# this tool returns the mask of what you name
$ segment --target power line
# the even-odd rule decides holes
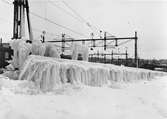
[[[72,17],[78,21],[82,23],[84,22],[82,21],[69,12],[63,8],[57,5],[57,3],[56,5],[54,1],[48,0],[48,2],[52,3],[50,4],[61,10],[68,15]]]
[[[94,31],[94,28],[95,30],[99,30],[99,29],[97,29],[98,28],[92,25],[88,22],[83,17],[81,17],[81,15],[79,15],[77,12],[74,11],[67,3],[62,3],[65,4],[66,7],[68,7],[68,9],[70,9],[76,16],[73,15],[74,15],[69,12],[63,8],[57,5],[57,4],[56,5],[54,1],[48,0],[49,2],[52,3],[52,5],[53,5],[64,12],[65,13],[77,20],[78,22],[80,22],[80,23],[86,23],[86,24],[89,28],[91,28],[92,31]],[[77,16],[77,17],[76,17]],[[79,18],[78,18],[79,17]]]
[[[93,31],[96,29],[98,31],[102,31],[95,26],[86,21],[83,17],[79,14],[71,7],[64,1],[62,1],[64,5],[70,9],[74,14],[80,18],[81,19],[79,19],[73,15],[69,12],[65,10],[65,9],[60,7],[54,3],[54,1],[49,0],[47,1],[53,4],[51,5],[53,5],[65,12],[67,14],[79,21],[81,22],[85,22],[88,27],[91,28],[92,32]],[[68,30],[72,32],[81,36],[88,37],[83,34],[73,30],[65,26],[59,24],[55,22],[50,20],[47,18],[45,18],[34,13],[30,12],[31,14],[35,16],[51,23],[63,28]],[[6,0],[2,0],[3,2],[7,4],[12,5],[12,3],[10,3],[10,2]],[[111,35],[108,31],[107,33]]]
[[[67,30],[79,35],[82,36],[86,37],[84,34],[80,33],[69,28],[65,26],[59,24],[53,21],[48,19],[49,18],[45,18],[39,15],[32,12],[29,13],[32,14],[32,15],[44,20],[48,22],[56,25]],[[3,2],[7,4],[11,5],[13,4],[5,0],[2,0]]]
[[[68,8],[77,16],[84,22],[87,23],[87,21],[80,15],[72,8],[64,1],[62,1],[64,5]]]
[[[47,18],[41,16],[35,13],[31,12],[30,12],[32,15],[37,17],[48,22],[58,26],[62,28],[72,32],[81,36],[87,37],[83,34],[81,33],[80,33],[69,28],[65,26],[59,24]]]
[[[90,28],[91,28],[92,31],[95,31],[92,29],[96,29],[97,31],[97,28],[96,27],[92,25],[88,22],[78,13],[71,7],[64,1],[62,1],[65,6],[69,9],[77,16],[82,20],[82,22],[86,23],[86,25]]]
[[[77,16],[84,22],[85,22],[88,27],[91,28],[92,31],[96,30],[97,31],[102,31],[102,30],[98,28],[94,25],[91,24],[84,19],[86,18],[84,18],[77,12],[71,7],[69,7],[71,6],[66,3],[68,2],[62,1],[64,5],[68,8]],[[107,33],[111,35],[108,31]],[[104,32],[106,32],[105,30]]]
[[[133,39],[129,39],[129,40],[122,42],[119,44],[117,45],[119,46],[123,45],[131,41]]]

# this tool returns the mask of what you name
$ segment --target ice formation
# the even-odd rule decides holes
[[[13,59],[11,64],[16,68],[20,69],[24,63],[27,58],[30,54],[42,56],[53,57],[60,58],[60,54],[57,47],[52,44],[48,43],[43,43],[39,40],[33,40],[32,44],[26,42],[26,39],[16,39],[18,40],[14,40],[11,44],[11,48],[14,50],[14,54]]]
[[[36,55],[49,57],[53,57],[60,58],[60,54],[57,47],[55,46],[53,45],[55,44],[47,43],[43,43],[39,40],[34,40],[32,43],[32,55]]]
[[[13,59],[11,64],[12,64],[14,68],[19,68],[20,70],[23,65],[25,61],[31,52],[31,44],[25,42],[27,41],[24,39],[17,39],[19,40],[15,40],[11,43],[11,47],[14,51],[14,54]]]
[[[46,48],[45,44],[44,44],[39,40],[33,40],[32,45],[32,53],[33,55],[37,55],[44,56]]]
[[[77,43],[73,43],[71,47],[72,57],[73,60],[77,60],[78,59],[78,55],[81,54],[84,61],[88,61],[89,51],[87,46],[78,44]]]
[[[31,55],[26,61],[24,67],[21,71],[19,78],[21,80],[27,80],[35,82],[36,86],[42,90],[45,91],[54,90],[54,88],[57,88],[63,84],[68,83],[79,85],[82,84],[92,86],[101,86],[110,85],[116,82],[127,82],[135,80],[149,80],[155,77],[155,76],[164,75],[164,73],[160,72],[158,72],[142,69],[131,68],[105,64],[91,63],[89,62],[72,60],[62,59],[44,57]]]
[[[45,51],[44,56],[49,57],[61,58],[60,57],[60,53],[58,48],[53,44],[49,43],[45,43]],[[41,54],[41,56],[42,56],[42,55]]]

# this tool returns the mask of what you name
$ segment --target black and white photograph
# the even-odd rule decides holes
[[[167,119],[167,0],[0,0],[0,119]]]

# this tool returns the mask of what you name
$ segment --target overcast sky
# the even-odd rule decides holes
[[[68,5],[70,6],[78,13],[88,22],[92,25],[99,29],[104,30],[118,37],[134,36],[134,31],[138,31],[139,41],[138,39],[139,55],[140,58],[167,58],[167,33],[166,35],[167,27],[167,13],[166,15],[167,7],[167,1],[163,0],[65,0]],[[85,38],[91,37],[88,35],[92,32],[82,20],[79,21],[73,18],[68,14],[64,12],[46,0],[30,0],[30,10],[46,18],[48,18],[59,24],[61,24],[74,30],[85,35]],[[12,5],[5,4],[2,0],[0,2],[0,36],[5,40],[3,41],[8,41],[12,36],[13,14],[13,10]],[[51,35],[48,35],[48,39],[53,38],[50,33],[57,34],[66,33],[76,38],[84,38],[83,36],[80,36],[67,30],[58,27],[58,26],[54,25],[35,17],[31,15],[31,19],[33,27],[36,31],[34,29],[34,34],[35,38],[39,38],[40,32],[36,30],[45,30]],[[56,5],[62,8],[69,13],[75,15],[59,0],[52,0]],[[119,47],[123,49],[129,46],[128,50],[130,51],[130,56],[134,56],[133,50],[134,42],[130,42],[127,46]],[[98,36],[97,30],[96,32],[95,36]],[[7,0],[10,2],[12,0]]]

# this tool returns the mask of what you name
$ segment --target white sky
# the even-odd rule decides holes
[[[165,0],[122,0],[66,0],[66,4],[67,3],[74,9],[84,18],[90,23],[99,28],[105,30],[118,37],[134,36],[134,30],[138,31],[139,41],[138,39],[139,55],[140,58],[167,58],[167,46],[166,48],[167,40],[167,33],[166,35],[167,27],[167,13],[166,15],[167,7],[167,1]],[[57,23],[64,25],[70,28],[85,34],[88,38],[91,31],[84,23],[80,23],[76,20],[64,13],[59,9],[44,0],[30,0],[30,10],[40,15],[51,19]],[[0,36],[5,40],[3,41],[8,41],[12,36],[13,14],[13,10],[12,5],[6,4],[0,0]],[[44,28],[48,32],[54,33],[56,34],[67,33],[76,38],[82,38],[77,35],[41,20],[31,15],[31,19],[33,27],[39,29],[43,30]],[[55,3],[66,10],[70,11],[61,2],[61,0],[54,0]],[[130,56],[133,56],[133,41],[126,46],[130,46],[128,49],[130,53]],[[41,33],[34,31],[36,39]],[[125,49],[125,45],[122,49]]]

